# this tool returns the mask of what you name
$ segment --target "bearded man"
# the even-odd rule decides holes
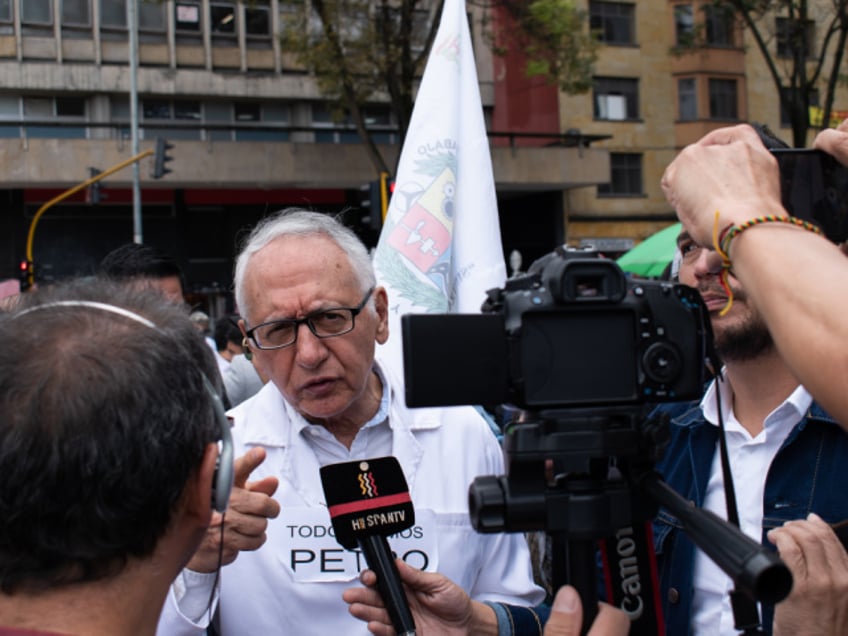
[[[729,466],[741,531],[770,548],[786,530],[776,530],[787,523],[821,524],[821,518],[830,523],[848,518],[848,499],[837,485],[848,480],[848,436],[797,381],[777,351],[767,327],[737,279],[728,275],[729,296],[720,278],[721,258],[709,247],[698,244],[684,231],[677,240],[681,255],[678,281],[698,289],[710,314],[715,346],[724,366],[708,386],[701,402],[663,405],[660,409],[671,414],[671,440],[657,468],[669,485],[695,504],[728,519],[724,473],[719,450],[720,424],[723,419]],[[653,527],[666,629],[668,634],[738,634],[730,601],[733,581],[681,532],[681,523],[665,509],[661,509]],[[749,601],[754,631],[760,626],[762,633],[787,633],[780,621],[798,621],[801,626],[807,620],[796,611],[791,616],[764,603],[760,607]],[[821,585],[833,591],[819,592],[817,603],[806,603],[809,612],[822,611],[839,592],[836,585]],[[794,593],[816,596],[792,567],[796,577]]]

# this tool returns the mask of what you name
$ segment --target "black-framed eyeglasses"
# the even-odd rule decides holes
[[[285,319],[269,321],[255,326],[246,331],[247,335],[259,349],[266,350],[279,349],[293,345],[296,341],[300,325],[304,323],[317,338],[329,338],[346,334],[354,329],[356,316],[360,313],[368,301],[375,288],[371,287],[366,293],[359,305],[355,307],[336,307],[321,310],[299,319]]]

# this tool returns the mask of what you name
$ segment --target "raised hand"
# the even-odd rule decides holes
[[[228,508],[225,514],[215,512],[203,541],[188,564],[189,569],[199,572],[214,572],[219,565],[225,565],[233,562],[241,551],[258,549],[265,542],[268,519],[274,518],[280,513],[280,504],[271,497],[279,486],[278,478],[268,477],[255,482],[248,482],[249,475],[264,461],[266,454],[263,448],[256,446],[234,461],[234,482]],[[220,528],[223,522],[223,550],[221,550],[222,533]]]

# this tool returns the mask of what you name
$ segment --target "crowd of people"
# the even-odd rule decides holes
[[[350,230],[328,215],[291,208],[267,217],[254,228],[236,259],[234,287],[239,315],[224,318],[212,333],[184,307],[181,272],[170,259],[146,246],[122,246],[104,259],[97,275],[25,293],[0,314],[5,351],[0,369],[0,634],[250,634],[293,633],[394,634],[394,628],[371,570],[334,540],[318,471],[326,464],[393,455],[404,471],[416,513],[416,526],[391,541],[419,634],[579,634],[584,610],[575,588],[565,585],[549,600],[534,579],[527,542],[520,533],[477,534],[470,525],[467,490],[475,476],[504,472],[503,452],[487,421],[472,407],[408,409],[401,384],[381,362],[377,346],[388,339],[388,292],[377,284],[368,251]],[[837,486],[848,474],[848,395],[840,382],[848,367],[846,310],[847,260],[840,247],[790,217],[782,206],[777,163],[751,125],[717,129],[683,150],[666,169],[661,187],[681,220],[679,282],[698,289],[709,314],[720,365],[699,402],[661,405],[670,422],[670,442],[655,468],[678,494],[723,518],[736,519],[742,531],[781,557],[793,575],[792,593],[774,606],[738,599],[733,582],[681,531],[682,523],[663,508],[653,522],[659,597],[668,634],[848,634],[848,555],[831,525],[848,518],[848,499]],[[600,603],[589,635],[616,636],[629,632],[631,622],[622,610]],[[814,145],[848,166],[848,122],[819,134]],[[252,388],[243,395],[226,378],[239,361]]]

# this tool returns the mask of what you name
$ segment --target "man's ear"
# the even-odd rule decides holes
[[[211,498],[219,451],[218,444],[214,442],[206,445],[201,463],[197,471],[189,480],[186,486],[185,500],[186,504],[186,516],[197,520],[199,525],[208,526],[211,517],[212,507]]]
[[[253,357],[253,352],[250,347],[249,340],[246,329],[246,323],[244,319],[239,319],[238,326],[243,336],[242,345],[243,354],[248,361],[252,361]]]
[[[380,344],[384,344],[388,338],[389,334],[388,317],[388,302],[387,293],[384,287],[380,286],[375,289],[374,294],[374,299],[378,323],[376,333],[376,341]]]

